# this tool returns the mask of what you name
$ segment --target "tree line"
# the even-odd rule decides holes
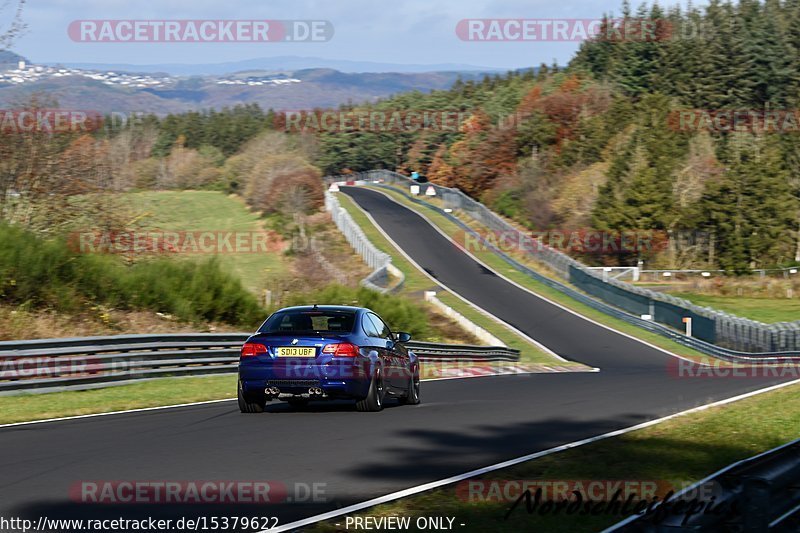
[[[800,21],[800,0],[740,0],[736,3],[712,0],[706,7],[664,9],[655,4],[633,10],[626,1],[619,16],[606,15],[603,26],[648,20],[657,31],[651,35],[623,34],[623,38],[609,38],[614,32],[603,31],[583,44],[566,69],[543,65],[535,70],[523,70],[455,84],[450,90],[406,93],[364,107],[368,109],[451,110],[469,114],[455,131],[333,132],[321,134],[319,162],[326,172],[356,171],[379,167],[421,172],[434,182],[456,187],[532,229],[569,228],[656,231],[671,236],[669,248],[635,256],[593,257],[585,259],[603,264],[634,264],[639,259],[664,268],[723,268],[739,273],[800,262],[800,122],[797,111],[800,100],[800,36],[794,29]],[[739,125],[717,118],[733,111],[749,117]],[[780,117],[776,128],[756,128],[770,112]]]

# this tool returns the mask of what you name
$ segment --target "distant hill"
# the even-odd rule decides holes
[[[236,105],[242,103],[257,103],[265,109],[304,109],[316,107],[333,107],[350,102],[364,102],[411,90],[427,91],[448,88],[460,77],[465,80],[483,78],[481,73],[436,72],[416,73],[346,73],[327,68],[300,70],[281,75],[260,71],[252,71],[220,77],[216,76],[175,77],[157,86],[141,87],[93,79],[84,75],[64,74],[33,79],[22,83],[0,83],[0,106],[7,107],[26,100],[33,93],[44,93],[56,100],[61,107],[88,109],[104,112],[119,111],[142,111],[163,114]],[[267,80],[266,85],[246,84],[251,79]],[[269,84],[275,79],[293,81],[283,84]],[[15,59],[11,68],[17,68]]]
[[[336,70],[349,73],[413,73],[453,71],[464,72],[493,72],[504,70],[491,67],[462,64],[402,64],[362,61],[334,60],[312,57],[280,56],[276,57],[249,59],[234,62],[199,64],[155,64],[143,65],[100,63],[65,63],[64,66],[92,70],[105,70],[129,72],[165,72],[176,76],[211,75],[221,75],[244,70],[260,70],[274,72],[291,72],[301,70],[323,68]]]
[[[8,50],[0,50],[0,69],[16,68],[20,60],[27,61],[26,58]]]

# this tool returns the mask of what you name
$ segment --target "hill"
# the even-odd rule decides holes
[[[116,70],[98,71],[59,66],[28,65],[25,71],[17,71],[16,54],[6,55],[9,62],[0,74],[0,106],[9,107],[29,99],[32,94],[45,93],[66,108],[86,109],[88,102],[92,102],[92,109],[103,113],[141,111],[161,115],[195,110],[228,107],[243,103],[256,103],[265,109],[309,109],[317,107],[334,107],[354,101],[372,101],[405,91],[427,91],[450,87],[458,78],[477,79],[478,73],[439,72],[409,73],[344,73],[336,70],[315,68],[286,72],[252,70],[220,75],[184,77],[161,72],[135,73]]]
[[[457,187],[531,229],[565,232],[583,228],[614,233],[629,231],[654,237],[668,236],[667,250],[645,249],[636,253],[586,256],[581,259],[600,265],[635,265],[639,259],[656,268],[722,268],[738,272],[800,263],[800,149],[797,105],[800,100],[800,42],[793,27],[800,18],[800,4],[741,0],[737,4],[712,2],[707,7],[665,11],[657,6],[623,10],[623,21],[651,20],[670,31],[650,39],[635,35],[587,40],[566,69],[548,68],[456,83],[450,90],[404,94],[361,106],[363,110],[459,112],[462,120],[457,128],[406,130],[383,134],[354,130],[322,134],[319,163],[328,173],[384,167],[405,173],[418,170],[434,182]],[[730,113],[742,113],[734,129]]]

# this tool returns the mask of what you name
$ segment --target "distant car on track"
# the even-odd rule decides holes
[[[411,339],[410,334],[402,332],[394,333],[378,315],[369,309],[356,307],[315,305],[285,308],[273,313],[242,347],[239,365],[238,400],[241,413],[262,413],[267,402],[276,399],[287,400],[291,406],[302,407],[312,400],[335,399],[355,399],[358,411],[381,411],[387,396],[395,397],[403,404],[420,404],[420,385],[419,362],[416,356],[403,345]]]

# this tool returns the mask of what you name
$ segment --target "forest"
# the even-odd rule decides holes
[[[800,88],[800,35],[794,30],[800,22],[800,1],[742,0],[734,4],[715,0],[702,8],[622,7],[620,15],[608,14],[604,26],[632,20],[649,20],[657,30],[655,37],[626,33],[623,38],[612,38],[614,31],[601,31],[597,37],[584,42],[570,64],[561,69],[553,65],[484,78],[482,82],[458,82],[448,91],[402,94],[370,106],[375,109],[471,111],[458,131],[334,132],[321,134],[319,163],[326,173],[384,167],[404,172],[419,171],[432,182],[456,187],[533,230],[584,228],[664,232],[671,237],[668,249],[651,257],[602,257],[606,264],[635,264],[636,258],[664,268],[721,268],[738,273],[800,262],[800,202],[800,143],[796,121],[780,121],[779,127],[759,128],[760,120],[744,120],[734,126],[719,120],[709,127],[696,127],[697,119],[682,125],[675,117],[719,117],[734,113],[762,118],[770,113],[796,120]]]
[[[607,13],[600,34],[584,42],[568,65],[547,64],[472,81],[459,80],[448,90],[403,93],[368,104],[348,104],[335,111],[352,115],[378,113],[382,116],[434,113],[460,117],[453,128],[338,128],[328,131],[299,131],[286,127],[285,113],[251,104],[158,117],[150,115],[119,124],[109,120],[92,133],[59,135],[0,135],[0,219],[50,231],[77,213],[106,216],[108,224],[120,223],[114,209],[63,202],[67,196],[87,198],[87,193],[156,189],[212,189],[241,194],[252,207],[263,211],[310,212],[320,206],[319,176],[383,168],[409,174],[416,171],[432,182],[458,188],[530,230],[636,231],[668,236],[668,246],[651,251],[582,258],[600,265],[635,265],[638,260],[653,268],[720,268],[735,273],[800,264],[800,64],[800,0],[740,0],[736,3],[714,0],[705,6],[685,9],[622,5],[620,14]],[[616,25],[645,20],[656,30],[653,34],[607,31]],[[58,105],[39,95],[23,106],[50,109]]]

